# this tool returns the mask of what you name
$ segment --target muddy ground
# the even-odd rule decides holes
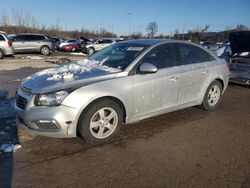
[[[12,187],[243,187],[250,187],[250,89],[239,85],[230,85],[223,97],[221,104],[215,111],[209,112],[194,107],[152,118],[133,124],[123,126],[120,135],[110,143],[100,146],[91,146],[79,138],[69,139],[58,139],[39,136],[28,133],[21,129],[16,129],[12,117],[13,113],[7,100],[4,106],[8,106],[10,117],[0,119],[0,126],[2,130],[9,126],[8,130],[18,137],[13,142],[20,142],[22,147],[14,153],[0,153],[0,187],[7,186],[11,182]],[[0,60],[0,71],[1,89],[7,89],[10,93],[8,97],[11,98],[21,79],[36,71],[40,70],[46,67],[55,65],[47,62],[31,62],[27,67],[25,61],[16,63],[16,67]],[[7,112],[2,103],[2,111]]]

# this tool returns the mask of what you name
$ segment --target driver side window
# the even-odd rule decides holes
[[[150,63],[154,65],[159,69],[167,68],[172,67],[176,65],[175,58],[176,53],[175,46],[174,44],[164,44],[154,48],[144,56],[141,62],[144,63]]]

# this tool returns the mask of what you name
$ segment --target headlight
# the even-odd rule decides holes
[[[35,105],[40,106],[56,106],[61,104],[65,97],[69,94],[68,92],[63,90],[64,91],[59,91],[54,93],[44,94],[37,95],[35,101]]]

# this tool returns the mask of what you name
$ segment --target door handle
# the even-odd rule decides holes
[[[169,79],[172,81],[177,81],[178,79],[178,77],[174,76],[173,76]]]

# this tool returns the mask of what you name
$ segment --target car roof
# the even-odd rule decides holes
[[[14,34],[15,36],[22,35],[34,35],[43,36],[47,36],[45,34],[31,33],[17,33],[19,34]]]
[[[128,40],[120,42],[118,43],[128,43],[141,45],[145,45],[152,46],[158,44],[170,42],[185,43],[190,44],[190,42],[185,41],[181,40],[165,39],[137,39],[133,40]]]

